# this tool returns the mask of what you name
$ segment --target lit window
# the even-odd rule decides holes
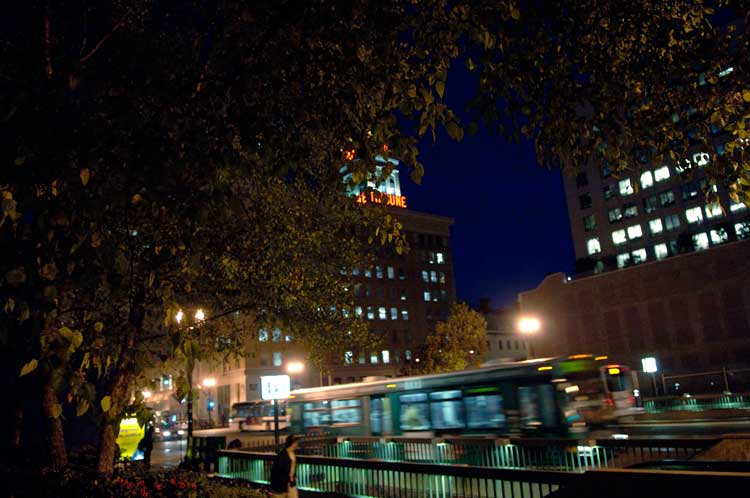
[[[446,283],[446,277],[445,273],[441,271],[440,273],[439,271],[439,283],[444,284]]]
[[[655,170],[654,171],[654,178],[655,182],[660,182],[670,178],[670,174],[669,167],[665,165]]]
[[[410,350],[405,350],[404,355],[404,357],[406,361],[410,361],[412,358],[412,354]]]
[[[377,364],[379,359],[377,352],[372,352],[370,356],[370,363],[373,364]]]
[[[620,180],[618,184],[620,196],[625,196],[633,194],[634,190],[630,179]]]
[[[394,267],[390,266],[388,266],[387,269],[387,273],[388,279],[395,279],[395,271]]]
[[[267,329],[263,328],[262,327],[259,331],[259,341],[263,342],[267,342],[269,339],[269,335]]]
[[[706,233],[700,233],[693,235],[693,241],[695,250],[703,250],[708,249],[709,245],[709,241],[708,237]]]
[[[278,367],[282,365],[282,353],[280,352],[273,352],[273,366],[274,366]]]
[[[406,301],[407,299],[407,293],[406,289],[401,289],[400,292],[400,300],[402,301]]]
[[[668,251],[667,247],[665,243],[661,243],[654,246],[654,251],[656,259],[659,260],[666,258],[668,255]]]
[[[382,362],[385,364],[389,364],[390,362],[390,352],[387,350],[383,350],[382,352],[381,350]]]
[[[627,230],[628,238],[632,240],[632,239],[636,239],[642,237],[643,234],[642,229],[640,225],[634,225],[627,228]]]
[[[352,273],[353,276],[359,276],[360,272],[359,268],[355,268],[357,267],[353,268]]]
[[[730,199],[730,211],[735,212],[743,210],[747,208],[746,204],[745,204],[741,202],[736,202]]]
[[[285,335],[285,342],[292,342],[293,338],[293,336],[291,335]]]
[[[357,317],[361,317],[363,313],[363,310],[361,306],[356,306],[355,309],[355,314]]]
[[[444,255],[442,252],[438,252],[437,254],[436,252],[436,260],[437,264],[444,264],[445,262]]]
[[[272,338],[273,342],[279,342],[281,339],[282,334],[280,329],[278,328],[274,328],[272,331]]]
[[[715,245],[721,244],[728,241],[728,234],[724,228],[718,228],[720,229],[711,230],[710,235],[711,243]]]
[[[624,216],[625,218],[629,218],[634,217],[638,215],[638,211],[637,206],[633,204],[629,204],[624,206]]]
[[[618,268],[622,268],[628,265],[630,261],[630,254],[628,253],[625,253],[617,255],[617,266]]]
[[[592,238],[587,241],[587,247],[588,255],[592,255],[601,252],[601,248],[600,243],[598,238]]]
[[[662,206],[668,206],[674,204],[675,200],[675,198],[674,194],[672,190],[666,190],[668,191],[661,192],[659,195],[660,201]]]
[[[633,262],[637,264],[646,261],[647,257],[647,255],[646,251],[643,247],[642,249],[634,250],[632,253]]]
[[[744,239],[750,237],[750,222],[744,222],[740,223],[736,223],[734,226],[735,232],[738,239]]]
[[[641,186],[644,189],[651,187],[653,185],[654,181],[651,171],[646,171],[641,174],[640,180]]]
[[[701,207],[697,206],[695,207],[689,208],[685,211],[685,215],[687,220],[689,224],[702,222],[703,218]]]
[[[428,291],[424,291],[423,296],[425,302],[429,302],[431,299],[430,292]]]
[[[383,271],[382,267],[378,265],[377,267],[376,265],[376,277],[382,279],[383,277]]]
[[[408,310],[404,309],[401,311],[402,319],[402,320],[406,320],[405,321],[409,319]]]
[[[378,310],[378,316],[380,320],[386,320],[387,318],[387,311],[385,307],[379,307]]]
[[[391,306],[390,311],[391,320],[398,320],[398,310],[396,307],[392,307]]]
[[[718,203],[712,203],[714,204],[709,204],[705,206],[706,218],[711,219],[711,218],[722,217],[723,213],[721,207]]]
[[[608,211],[608,215],[610,223],[613,223],[618,221],[622,219],[622,212],[620,208],[613,208]]]
[[[345,351],[344,356],[344,364],[349,365],[351,365],[353,362],[353,352],[351,351]]]
[[[429,283],[429,272],[425,270],[424,269],[421,273],[422,281],[427,283],[428,281]]]
[[[643,199],[644,209],[646,213],[650,213],[656,210],[659,206],[659,201],[658,196],[654,195]]]
[[[660,218],[658,218],[649,221],[649,230],[652,235],[654,235],[662,232],[663,231],[663,227],[662,222]]]
[[[667,230],[672,230],[676,229],[680,227],[680,223],[679,216],[675,214],[665,216],[664,220],[665,226]]]
[[[435,270],[431,270],[433,271],[430,271],[430,281],[433,283],[437,283],[438,281],[437,273]]]
[[[366,268],[364,271],[364,276],[367,278],[371,278],[372,276],[372,272],[371,268]]]
[[[698,196],[699,192],[699,188],[697,182],[687,182],[681,186],[682,196],[683,200],[691,199]]]
[[[584,230],[586,231],[590,231],[595,229],[596,227],[595,218],[593,214],[592,215],[588,215],[583,217],[583,222]]]
[[[708,165],[710,161],[710,153],[702,152],[697,153],[693,154],[693,162],[696,166],[701,167]]]
[[[372,320],[374,320],[375,317],[374,312],[374,308],[371,306],[367,306],[367,319]]]
[[[612,239],[614,244],[617,245],[625,243],[627,240],[626,233],[624,229],[620,230],[619,230],[612,232]]]

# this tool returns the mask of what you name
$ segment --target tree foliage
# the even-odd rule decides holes
[[[487,323],[484,317],[464,303],[457,303],[452,306],[447,320],[436,324],[434,332],[427,337],[426,350],[425,371],[431,373],[449,372],[478,366],[487,350]]]
[[[475,115],[494,127],[500,122],[500,132],[509,138],[525,137],[533,142],[541,164],[573,172],[591,163],[608,166],[616,175],[639,170],[650,163],[659,166],[668,162],[688,171],[703,165],[692,156],[696,152],[708,152],[712,158],[706,169],[712,181],[729,186],[731,197],[748,200],[750,157],[747,150],[750,121],[749,13],[742,2],[723,0],[715,2],[673,0],[620,2],[559,0],[522,2],[510,21],[501,17],[494,1],[476,4],[478,24],[475,39],[484,40],[480,58],[468,65],[478,73],[479,92],[472,105]]]

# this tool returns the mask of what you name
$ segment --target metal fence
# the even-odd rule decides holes
[[[704,395],[690,396],[692,395],[673,396],[669,396],[657,398],[645,399],[644,406],[647,412],[652,413],[679,412],[684,411],[697,412],[707,410],[727,410],[731,409],[740,410],[748,410],[748,416],[750,416],[750,394],[744,393],[740,394]]]
[[[538,498],[544,497],[581,476],[580,474],[550,471],[535,471],[516,469],[504,469],[419,463],[392,462],[299,455],[297,459],[297,484],[300,490],[341,494],[348,496],[370,496],[400,498],[422,498],[426,497],[455,498],[493,498],[497,497]],[[269,453],[234,451],[222,451],[219,456],[219,476],[244,479],[259,484],[267,484],[274,455]]]
[[[316,436],[301,439],[298,455],[422,464],[445,464],[514,469],[527,469],[572,472],[606,468],[620,468],[650,460],[663,459],[687,459],[717,443],[718,438],[661,439],[637,438],[622,440],[586,440],[527,438],[477,438],[461,437],[437,439],[356,437],[342,438]],[[276,452],[279,448],[271,443],[242,449],[244,450]]]

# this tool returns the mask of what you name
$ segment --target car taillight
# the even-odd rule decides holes
[[[631,404],[631,405],[636,403],[636,400],[634,396],[629,396],[628,399],[628,403]]]
[[[609,398],[605,398],[603,401],[603,406],[606,408],[610,408],[614,407],[615,404],[613,399]]]

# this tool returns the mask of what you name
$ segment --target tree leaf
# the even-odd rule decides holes
[[[81,168],[79,175],[83,186],[87,186],[88,183],[90,178],[90,172],[88,168],[83,168],[82,170]]]
[[[440,98],[442,99],[444,94],[445,87],[445,83],[442,81],[438,81],[435,85],[436,90]]]
[[[107,413],[111,408],[111,397],[109,396],[105,396],[101,399],[100,404],[101,408],[104,413]]]
[[[53,404],[50,411],[51,411],[51,417],[57,419],[58,417],[59,419],[62,414],[62,408],[61,404],[57,403],[56,403],[54,404]]]
[[[81,416],[87,412],[90,406],[90,404],[88,400],[83,399],[79,399],[77,403],[76,411],[76,415],[80,417]]]
[[[97,333],[103,332],[102,331],[105,325],[101,322],[97,322],[94,324],[94,328]]]
[[[34,371],[38,366],[38,362],[36,359],[32,359],[22,367],[20,374],[20,378]]]

